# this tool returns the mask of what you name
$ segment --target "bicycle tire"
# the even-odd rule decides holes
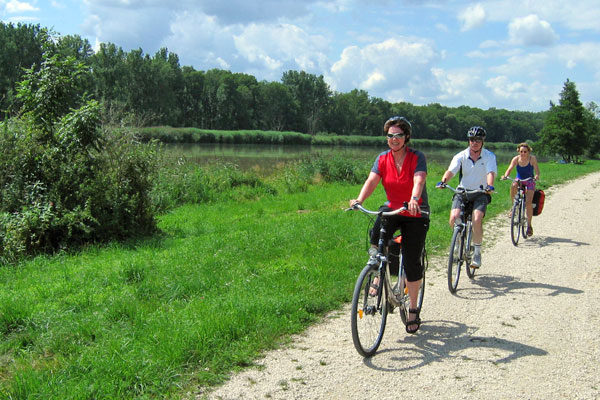
[[[423,303],[425,288],[425,275],[428,265],[428,261],[426,251],[424,248],[421,257],[421,262],[423,266],[423,275],[417,299],[417,308],[421,311]],[[408,320],[409,308],[415,308],[410,305],[410,301],[409,296],[407,292],[405,292],[400,303],[400,314],[402,322],[406,326]],[[405,279],[404,266],[401,262],[400,267],[399,276],[403,276]],[[402,288],[405,285],[401,285]]]
[[[454,294],[456,292],[460,276],[460,271],[461,267],[464,262],[464,240],[463,229],[455,228],[452,237],[449,255],[447,276],[448,274],[448,288],[450,292]]]
[[[379,276],[378,265],[368,265],[362,270],[356,283],[353,295],[351,310],[351,327],[353,343],[358,353],[364,357],[369,357],[375,354],[382,340],[386,325],[388,310],[387,294],[385,287],[384,276],[379,278],[379,294],[376,296],[369,296],[369,289],[374,278]]]
[[[465,266],[466,272],[469,279],[474,279],[477,268],[474,268],[470,265],[473,248],[472,250],[472,222],[469,220],[467,224],[467,237],[466,242],[467,254],[466,258],[468,262]]]
[[[514,246],[517,246],[518,244],[521,232],[521,221],[522,223],[521,216],[521,200],[517,200],[513,205],[512,209],[511,218],[511,240]]]
[[[527,240],[527,230],[528,226],[526,210],[526,201],[524,198],[521,204],[520,217],[521,225],[521,229],[522,237]]]

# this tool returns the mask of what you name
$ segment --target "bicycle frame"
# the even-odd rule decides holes
[[[382,301],[383,292],[387,293],[387,299],[390,304],[395,307],[402,305],[396,296],[404,292],[404,279],[399,279],[400,288],[392,288],[390,280],[389,265],[389,261],[386,248],[385,238],[387,231],[382,221],[380,228],[377,251],[377,254],[370,254],[369,264],[373,265],[377,262],[379,273],[379,285],[385,285],[385,290],[380,290],[378,294],[377,309],[380,310]],[[373,211],[365,209],[362,205],[357,204],[353,207],[364,213],[370,215],[380,215],[383,219],[389,216],[396,215],[401,213],[407,211],[407,205],[398,209],[390,211]],[[422,210],[421,215],[426,215],[429,213]]]
[[[396,306],[399,310],[402,321],[406,326],[408,319],[410,307],[420,309],[423,299],[427,257],[425,247],[422,253],[422,259],[424,271],[417,300],[418,306],[410,304],[409,296],[405,291],[405,279],[403,259],[400,252],[399,257],[399,265],[398,278],[395,284],[390,271],[389,247],[385,239],[387,231],[383,222],[385,218],[407,210],[407,203],[402,208],[390,211],[369,211],[357,203],[345,211],[356,209],[366,214],[380,216],[382,221],[379,231],[379,236],[377,247],[369,247],[369,260],[358,276],[353,295],[351,311],[351,327],[354,346],[363,357],[369,357],[375,354],[381,342],[385,329],[388,312],[392,312]],[[422,211],[422,215],[428,212]],[[376,294],[372,291],[376,289]]]
[[[517,192],[515,195],[512,208],[511,221],[511,240],[514,246],[517,246],[521,233],[525,239],[526,237],[526,229],[528,221],[526,215],[526,197],[528,190],[526,186],[522,183],[531,180],[535,180],[531,177],[523,180],[506,177],[507,179],[517,183]]]
[[[469,194],[488,193],[482,189],[468,191],[463,188],[454,188],[446,184],[440,188],[448,188],[461,198],[459,217],[454,222],[453,232],[448,263],[448,288],[451,293],[455,293],[458,285],[462,265],[464,264],[468,277],[473,279],[475,274],[475,268],[471,267],[472,256],[474,249],[471,243],[473,231],[472,224],[472,210],[470,204],[472,204],[468,197]]]

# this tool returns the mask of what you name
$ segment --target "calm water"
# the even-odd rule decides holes
[[[184,158],[202,165],[217,162],[228,162],[236,164],[242,169],[257,168],[262,171],[268,172],[277,166],[287,162],[294,161],[309,156],[319,155],[325,157],[331,155],[339,155],[372,162],[378,154],[387,147],[326,146],[272,145],[224,144],[170,144],[165,146],[167,157],[173,159]],[[426,154],[428,163],[437,163],[447,167],[452,157],[461,149],[449,149],[417,148]],[[508,163],[517,152],[500,150],[495,152],[498,163]]]

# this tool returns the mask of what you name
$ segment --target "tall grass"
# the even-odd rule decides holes
[[[240,130],[236,131],[212,130],[193,128],[176,128],[165,126],[153,127],[140,128],[137,132],[142,140],[149,141],[155,139],[163,143],[217,143],[295,145],[305,145],[328,146],[336,145],[349,146],[381,146],[386,144],[383,136],[371,136],[323,134],[312,135],[296,132],[263,131],[257,130]],[[420,139],[416,137],[411,139],[413,144],[417,147],[432,147],[453,149],[464,148],[466,142],[452,139],[435,140],[431,139]],[[506,142],[486,142],[486,147],[493,149],[514,150],[514,144]]]
[[[149,239],[105,246],[92,246],[77,253],[36,258],[13,267],[0,267],[0,397],[10,399],[41,398],[71,399],[88,398],[178,398],[192,388],[219,383],[232,371],[251,365],[260,352],[278,345],[289,334],[298,332],[327,312],[350,300],[354,281],[365,261],[365,237],[368,219],[360,213],[343,212],[348,200],[355,197],[368,170],[359,168],[355,183],[330,183],[325,179],[352,168],[326,168],[319,161],[305,168],[325,173],[299,191],[269,193],[247,200],[224,196],[217,201],[185,205],[171,209],[160,218],[159,224],[162,234]],[[449,240],[447,216],[451,193],[432,188],[445,168],[431,165],[427,184],[433,214],[427,245],[431,252],[443,255]],[[551,185],[600,169],[598,161],[580,165],[541,164],[542,184]],[[499,182],[489,216],[509,209],[508,182]],[[384,199],[383,191],[379,188],[367,202],[366,207],[376,208]]]

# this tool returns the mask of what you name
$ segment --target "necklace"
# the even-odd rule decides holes
[[[397,167],[401,167],[406,154],[406,152],[404,152],[401,157],[397,160],[395,157],[394,160]]]

